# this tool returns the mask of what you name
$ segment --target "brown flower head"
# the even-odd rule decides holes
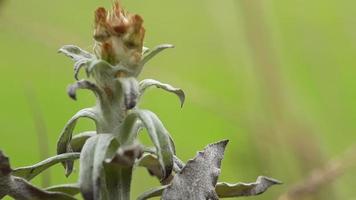
[[[95,12],[95,29],[94,33],[95,45],[95,52],[98,58],[100,58],[114,65],[120,64],[126,67],[132,68],[137,66],[141,59],[142,53],[144,34],[145,36],[145,30],[143,26],[143,20],[138,14],[131,14],[123,10],[118,0],[115,0],[111,11],[106,11],[105,8],[100,7]]]

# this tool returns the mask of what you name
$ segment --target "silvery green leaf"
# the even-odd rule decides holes
[[[59,49],[59,52],[64,54],[69,57],[73,60],[75,61],[74,68],[75,73],[74,76],[77,81],[78,79],[78,74],[81,68],[82,67],[88,65],[88,64],[91,60],[95,58],[96,57],[88,52],[87,52],[76,46],[72,45],[66,45]]]
[[[158,170],[162,170],[156,155],[156,152],[155,147],[144,147],[143,150],[144,154],[141,159],[137,161],[136,165],[145,167],[146,164],[142,163],[141,165],[140,163],[142,158],[143,160],[148,159],[144,162],[148,161],[149,165],[153,166],[157,166],[157,169],[154,171]],[[173,171],[178,174],[185,165],[175,154],[173,157],[174,162],[173,169]],[[152,173],[151,175],[153,175]],[[146,157],[148,158],[145,158]]]
[[[129,78],[119,78],[124,97],[124,101],[126,109],[131,109],[135,107],[136,106],[139,94],[139,87],[136,78],[132,77],[127,77]]]
[[[168,186],[166,185],[162,186],[159,186],[161,187],[154,188],[145,192],[138,197],[137,200],[145,200],[150,198],[157,197],[161,196],[163,192]]]
[[[59,49],[59,52],[64,54],[72,59],[76,62],[80,60],[85,58],[88,59],[94,58],[95,56],[86,51],[85,51],[78,47],[74,45],[65,45]]]
[[[151,175],[155,176],[159,179],[162,180],[164,175],[162,169],[162,168],[158,159],[155,155],[151,154],[144,154],[137,162],[137,166],[145,167],[149,172]]]
[[[147,147],[147,146],[143,148],[143,151],[149,153],[155,154],[155,156],[157,152],[156,151],[155,147]],[[174,152],[174,157],[173,155],[174,159],[176,157],[175,153],[176,155],[176,149],[173,139],[171,135],[169,135],[169,139],[173,150]],[[180,162],[182,162],[184,164],[181,160]]]
[[[76,91],[79,89],[86,89],[91,90],[98,99],[102,102],[103,102],[103,92],[96,84],[91,82],[87,80],[82,80],[75,82],[76,83],[70,85],[67,90],[67,92],[70,98],[74,99],[72,100],[77,100],[76,95]]]
[[[162,185],[166,185],[170,183],[172,180],[174,176],[173,173],[167,178],[164,179],[162,171],[163,171],[157,156],[151,153],[145,153],[140,159],[136,161],[136,166],[145,167],[151,175],[156,177],[160,180]],[[174,162],[173,170],[175,173],[179,173],[181,170],[181,168],[176,164],[178,163]]]
[[[164,190],[162,198],[164,200],[193,199],[209,199],[214,200],[219,199],[215,191],[215,187],[220,171],[221,161],[224,155],[224,151],[228,141],[224,140],[217,143],[211,144],[206,147],[203,152],[198,152],[198,154],[193,160],[189,160],[180,173],[176,174],[173,179],[172,183]]]
[[[80,189],[79,184],[75,183],[71,183],[73,184],[65,184],[52,186],[45,189],[46,191],[53,192],[59,192],[67,194],[72,196],[76,195],[80,193]]]
[[[86,69],[86,72],[89,77],[92,75],[97,82],[97,83],[101,83],[105,84],[107,82],[113,81],[112,80],[115,74],[115,68],[109,63],[103,60],[93,60]]]
[[[91,137],[96,135],[97,134],[96,131],[86,131],[88,132],[83,132],[78,134],[74,136],[73,137],[71,141],[70,140],[70,145],[73,152],[81,152],[82,148],[84,145],[87,139],[89,139]]]
[[[79,179],[79,183],[82,195],[83,195],[84,199],[88,200],[90,199],[94,199],[94,186],[93,179],[94,157],[95,153],[96,145],[98,141],[98,137],[95,137],[95,136],[88,139],[83,147],[81,154],[80,164]]]
[[[24,179],[17,177],[11,175],[11,170],[12,172],[10,165],[9,160],[0,150],[0,199],[7,195],[15,199],[28,200],[47,200],[51,199],[56,200],[76,200],[72,197],[63,193],[57,192],[50,192],[42,190],[32,185]]]
[[[72,135],[78,119],[81,118],[87,118],[91,119],[97,124],[99,120],[99,116],[93,108],[88,108],[81,110],[74,115],[67,123],[62,131],[62,132],[57,142],[57,155],[61,154],[74,151],[71,148],[70,144],[72,137]],[[64,163],[63,163],[65,167],[66,171],[66,176],[70,175],[73,169],[73,161],[68,161]]]
[[[83,147],[81,154],[80,163],[79,183],[81,190],[84,199],[94,199],[98,200],[102,199],[104,200],[108,198],[108,189],[106,185],[105,173],[104,168],[104,160],[113,156],[109,155],[116,151],[118,144],[115,138],[112,134],[99,134],[88,139]]]
[[[277,184],[281,184],[281,182],[277,180],[270,178],[262,176],[259,176],[256,181],[257,182],[251,183],[241,183],[231,184],[223,182],[219,183],[217,183],[216,187],[216,191],[219,197],[224,198],[234,197],[249,196],[258,195],[263,193],[271,186]]]
[[[158,88],[171,92],[175,94],[179,97],[181,105],[181,107],[183,106],[185,99],[185,94],[183,90],[179,88],[175,88],[172,86],[171,85],[162,83],[156,80],[150,79],[144,79],[146,80],[142,80],[139,84],[140,96],[142,96],[146,90],[147,89],[153,86],[155,86]]]
[[[135,114],[130,114],[125,117],[125,118],[119,129],[119,133],[117,136],[118,139],[121,145],[125,145],[133,143],[135,139],[136,139],[139,132],[143,126],[142,122],[139,120]]]
[[[163,177],[168,178],[172,172],[173,166],[173,157],[175,153],[175,150],[168,132],[162,123],[156,115],[150,111],[146,110],[134,110],[128,115],[134,115],[140,120],[141,120],[149,135],[151,140],[155,146],[158,159],[163,171]]]
[[[174,46],[170,44],[162,44],[157,46],[151,51],[147,51],[147,52],[143,58],[140,64],[142,66],[144,65],[151,59],[159,53],[164,50],[168,48],[174,48]]]
[[[84,59],[77,61],[74,65],[74,78],[77,80],[79,80],[79,77],[78,76],[81,68],[83,67],[87,67],[91,64],[90,63],[94,58],[92,59]]]
[[[68,160],[72,161],[78,159],[79,159],[80,155],[79,153],[65,153],[55,156],[51,157],[43,161],[31,166],[17,168],[12,171],[12,175],[23,178],[29,181],[45,170],[52,166],[61,162],[68,161]]]

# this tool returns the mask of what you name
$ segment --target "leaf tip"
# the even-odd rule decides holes
[[[56,53],[63,53],[66,51],[64,50],[68,48],[72,45],[64,45],[56,51],[58,52]]]
[[[69,85],[67,89],[67,93],[70,98],[76,101],[77,100],[76,93],[76,87],[72,84],[73,85]]]
[[[257,179],[258,182],[264,182],[268,184],[269,185],[279,185],[283,184],[283,182],[276,179],[264,176],[259,176]]]
[[[66,164],[66,165],[65,169],[66,167],[65,176],[68,178],[70,176],[73,170],[73,169],[72,165]]]
[[[0,149],[0,176],[3,175],[7,175],[11,173],[12,171],[11,167],[10,166],[9,159]]]
[[[215,143],[210,144],[209,146],[221,146],[225,148],[229,142],[229,140],[228,139],[224,139],[224,140],[219,141]]]
[[[75,70],[74,75],[74,79],[77,81],[79,81],[79,70]]]
[[[180,107],[183,108],[185,101],[185,95],[184,91],[180,89],[178,92],[179,93],[178,97],[179,95],[180,104],[181,102]]]
[[[167,44],[166,47],[169,48],[174,48],[176,47],[172,44]]]

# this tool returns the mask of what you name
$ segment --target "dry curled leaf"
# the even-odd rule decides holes
[[[206,147],[203,152],[198,152],[198,154],[193,160],[189,160],[180,173],[176,174],[170,186],[169,186],[164,190],[162,198],[164,200],[173,200],[194,199],[201,200],[210,199],[214,200],[219,198],[218,197],[215,191],[215,186],[217,182],[218,177],[220,173],[221,160],[223,159],[224,153],[225,148],[229,140],[224,140],[217,143],[211,144]]]
[[[251,196],[258,195],[264,193],[267,189],[273,185],[277,184],[281,184],[281,182],[277,180],[263,176],[259,176],[256,181],[257,182],[251,183],[241,183],[231,184],[223,182],[216,185],[216,191],[219,197],[223,198],[236,197],[247,196]]]

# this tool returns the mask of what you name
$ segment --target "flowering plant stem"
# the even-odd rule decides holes
[[[140,99],[147,89],[154,86],[177,96],[182,107],[186,98],[182,89],[151,79],[138,81],[138,77],[147,62],[165,49],[174,47],[166,43],[151,50],[143,46],[145,31],[143,27],[143,20],[139,15],[129,13],[123,10],[119,2],[115,0],[111,12],[99,7],[95,12],[94,49],[93,54],[73,45],[65,45],[59,51],[74,60],[74,77],[77,81],[68,87],[68,95],[76,101],[76,90],[81,89],[91,90],[96,97],[96,105],[79,111],[66,123],[59,137],[57,144],[57,155],[32,166],[19,168],[12,170],[7,157],[0,153],[0,198],[7,194],[18,199],[75,199],[74,195],[79,193],[87,200],[130,200],[130,189],[133,170],[137,167],[145,167],[151,174],[159,179],[162,185],[142,194],[138,199],[145,199],[162,195],[162,199],[190,199],[194,200],[217,199],[221,197],[231,197],[255,195],[262,193],[270,186],[281,182],[267,177],[259,177],[255,183],[247,184],[243,183],[231,184],[217,182],[227,140],[222,141],[209,145],[193,159],[184,164],[176,155],[174,142],[167,130],[156,114],[148,110],[138,108]],[[78,157],[80,163],[78,183],[54,186],[44,189],[40,189],[27,182],[48,168],[58,163],[62,163],[65,169],[65,175],[69,176],[73,170],[73,163]],[[77,134],[73,136],[77,121],[83,118],[88,118],[95,123],[96,130]],[[142,129],[146,129],[154,147],[145,147],[138,141],[137,136]],[[83,69],[86,73],[87,79],[79,80],[79,72]]]

